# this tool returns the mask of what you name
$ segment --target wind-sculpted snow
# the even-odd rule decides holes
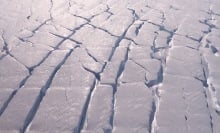
[[[220,133],[220,127],[220,38],[220,2],[216,0],[133,0],[36,0],[29,1],[25,0],[2,0],[0,6],[0,133],[7,133],[117,133]]]

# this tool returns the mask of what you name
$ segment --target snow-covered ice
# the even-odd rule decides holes
[[[220,133],[220,128],[220,0],[214,0],[93,0],[18,0],[2,0],[0,6],[0,133],[105,133]]]

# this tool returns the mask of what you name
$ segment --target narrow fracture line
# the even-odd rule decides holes
[[[50,0],[51,5],[49,11],[50,16],[50,20],[54,20],[53,19],[52,11],[54,4],[53,0]]]
[[[201,81],[203,84],[203,93],[206,100],[206,104],[210,119],[210,123],[211,133],[214,133],[215,132],[214,129],[213,115],[212,115],[209,103],[208,95],[208,91],[210,87],[210,84],[208,82],[209,74],[209,70],[208,63],[204,56],[204,51],[201,51],[201,48],[204,48],[206,43],[207,43],[207,36],[212,32],[213,28],[214,28],[216,27],[212,25],[214,24],[209,24],[208,21],[210,19],[207,19],[203,21],[199,20],[199,22],[203,24],[208,26],[208,27],[207,31],[203,32],[204,34],[201,38],[199,42],[200,43],[199,48],[198,48],[201,53],[200,55],[201,57],[201,63],[203,71],[204,80],[201,80]],[[210,6],[208,11],[212,11]],[[210,18],[212,18],[212,14],[208,14],[210,15]],[[209,3],[210,5],[211,6],[211,1],[209,0]]]
[[[106,5],[107,9],[104,11],[110,15],[106,18],[108,19],[115,14],[111,12],[110,9],[109,5],[107,3]]]
[[[87,97],[81,113],[80,118],[78,125],[76,129],[74,129],[74,133],[81,133],[82,130],[85,124],[85,122],[88,110],[91,100],[92,94],[93,94],[98,82],[98,81],[99,80],[95,79],[92,86],[91,87],[89,93]]]
[[[119,70],[117,75],[116,82],[113,86],[112,84],[113,89],[113,93],[112,108],[112,113],[110,119],[110,123],[112,127],[111,133],[112,132],[114,124],[114,120],[115,110],[117,88],[119,85],[119,79],[123,72],[125,67],[125,65],[128,59],[128,56],[130,48],[130,43],[129,46],[127,49],[127,51],[125,59],[121,62]],[[122,40],[126,38],[125,37],[127,33],[131,26],[135,23],[136,19],[136,16],[134,16],[132,21],[131,23],[118,38],[115,42],[115,43],[114,47],[113,47],[108,59],[108,62],[111,61],[114,54],[116,50],[119,46]],[[103,67],[100,73],[104,73],[102,72],[104,71],[107,64],[107,62]]]
[[[34,35],[39,29],[50,21],[52,20],[50,19],[48,19],[46,20],[34,29],[33,28],[32,33],[35,33],[29,37],[29,38],[33,36],[34,36]]]
[[[20,81],[19,87],[12,91],[12,93],[10,95],[4,103],[2,107],[0,109],[0,117],[2,115],[8,106],[11,101],[18,91],[26,82],[31,75],[26,76],[21,82]]]
[[[114,127],[115,112],[116,104],[116,96],[118,88],[120,85],[120,78],[121,78],[125,68],[125,66],[128,60],[130,48],[130,43],[127,49],[126,54],[126,55],[124,59],[121,63],[118,71],[116,79],[116,83],[112,86],[113,88],[113,92],[112,107],[112,113],[110,119],[110,123],[112,127],[111,131],[111,133]]]
[[[76,133],[81,133],[81,132],[83,129],[86,121],[88,109],[90,104],[91,104],[91,99],[93,95],[94,91],[99,83],[100,81],[100,74],[93,71],[87,68],[82,64],[80,60],[79,61],[80,63],[82,68],[88,72],[94,75],[95,77],[94,81],[91,87],[90,88],[89,94],[88,95],[86,99],[86,101],[84,105],[81,113],[80,118],[78,125],[74,130],[73,132]],[[103,68],[105,65],[106,64],[103,64]],[[87,54],[89,54],[88,52]]]
[[[10,95],[6,101],[5,101],[0,109],[0,118],[1,116],[5,110],[8,106],[8,105],[13,98],[14,96],[17,92],[17,90],[14,90]]]
[[[48,89],[49,89],[54,78],[56,74],[65,63],[68,58],[72,53],[74,49],[71,49],[65,56],[63,60],[57,65],[49,77],[46,83],[41,89],[39,94],[28,114],[29,115],[27,115],[22,128],[20,129],[20,133],[24,133],[26,130],[30,125],[30,124],[34,118],[36,114],[41,102],[46,94]]]
[[[152,103],[151,111],[149,121],[149,133],[155,133],[154,129],[155,131],[154,127],[155,129],[154,124],[156,121],[155,117],[156,119],[155,114],[156,116],[156,111],[157,107],[156,106],[156,102],[155,98],[153,98]]]
[[[29,72],[29,76],[28,74],[19,84],[19,87],[15,89],[4,103],[0,110],[0,116],[2,115],[9,104],[20,88],[25,85],[25,84],[32,75],[33,71],[38,67],[45,62],[45,61],[55,50],[51,50],[53,51],[49,51],[43,59],[37,64],[29,68],[28,67]],[[75,28],[74,30],[73,28],[73,32],[67,37],[62,39],[55,47],[56,50],[61,44],[62,45],[64,41],[71,37],[71,36],[75,34],[76,30],[78,30],[82,27],[88,23],[86,23],[81,25],[80,26]],[[2,37],[5,43],[5,47],[6,52],[7,54],[7,50],[9,54],[8,48],[8,45],[4,39],[4,37],[2,33]],[[39,29],[42,25],[40,26],[36,29],[34,31]],[[76,47],[78,47],[77,45]],[[46,21],[45,22],[46,24]]]
[[[6,55],[8,55],[12,58],[17,62],[28,70],[30,69],[24,64],[17,59],[14,55],[10,53],[10,51],[8,47],[8,42],[7,44],[5,37],[4,36],[4,32],[3,30],[2,36],[1,36],[3,40],[4,44],[3,50],[5,51]]]
[[[209,102],[208,95],[208,91],[210,87],[210,84],[208,82],[209,73],[209,69],[207,61],[205,59],[203,54],[199,55],[201,56],[201,63],[203,71],[203,75],[205,79],[200,81],[203,83],[203,93],[206,100],[206,103],[207,109],[209,113],[210,121],[211,133],[214,133],[214,125],[213,118],[210,107]],[[201,43],[200,48],[202,45]]]
[[[161,11],[162,15],[162,22],[161,24],[157,24],[152,22],[146,21],[149,23],[158,27],[160,29],[157,31],[155,31],[156,34],[154,39],[152,48],[151,48],[153,53],[151,55],[153,59],[156,59],[160,61],[161,66],[160,70],[158,74],[158,78],[156,83],[152,86],[148,86],[150,87],[154,90],[152,90],[153,93],[152,108],[151,114],[149,122],[149,132],[152,133],[157,133],[158,128],[157,121],[157,115],[159,111],[160,101],[160,94],[159,92],[160,84],[162,84],[164,79],[164,71],[166,66],[166,62],[167,56],[166,56],[162,58],[158,58],[154,57],[154,54],[157,52],[161,52],[159,51],[164,49],[167,50],[167,54],[169,52],[169,48],[173,47],[171,46],[173,38],[174,37],[179,28],[179,26],[173,30],[171,31],[166,29],[166,28],[164,25],[164,24],[166,20],[165,13]],[[157,44],[156,43],[157,37],[158,39],[159,33],[160,31],[164,31],[168,33],[169,35],[166,40],[167,47],[161,48],[160,49],[156,48]]]
[[[203,75],[205,79],[206,80],[202,81],[203,85],[203,92],[204,96],[206,99],[206,105],[209,113],[210,121],[210,125],[212,133],[214,133],[214,129],[213,126],[214,128],[213,118],[210,108],[208,97],[207,90],[208,89],[210,88],[210,84],[208,82],[208,77],[209,73],[207,72],[209,69],[208,66],[207,62],[204,58],[202,53],[201,55],[202,61],[201,65],[204,65],[202,66],[203,68]],[[207,69],[207,71],[206,70],[204,69]]]
[[[130,25],[128,25],[128,26],[124,31],[122,34],[122,35],[119,36],[115,42],[114,48],[113,46],[110,54],[108,58],[108,61],[107,62],[110,62],[111,61],[114,54],[116,50],[119,46],[122,40],[124,39],[128,40],[126,37],[126,35],[131,26],[135,23],[135,19],[134,18]],[[103,73],[103,71],[104,71],[107,64],[106,62],[105,64],[99,74]]]
[[[120,36],[115,35],[106,29],[99,27],[90,23],[88,25],[92,26],[94,28],[102,31],[108,34],[113,37],[117,37],[118,38]]]
[[[141,25],[140,23],[138,27],[137,25],[135,32],[136,36],[140,35],[139,34],[140,30],[144,24],[144,22],[141,23]]]
[[[157,84],[159,85],[153,87],[152,93],[153,93],[152,108],[151,115],[149,121],[150,123],[149,128],[149,132],[152,133],[157,133],[158,131],[157,119],[157,115],[159,111],[160,105],[160,94],[159,90],[160,84]]]
[[[115,45],[112,49],[111,53],[108,59],[108,61],[112,61],[111,60],[117,48],[118,46],[119,48],[120,43],[125,37],[127,33],[131,26],[135,23],[136,19],[136,16],[134,16],[134,17],[131,24],[129,25],[128,26],[124,31],[121,36],[119,36],[115,43]],[[133,14],[133,11],[132,12]]]
[[[24,133],[30,125],[33,119],[36,114],[41,102],[46,94],[46,93],[52,82],[57,72],[62,66],[66,61],[69,56],[70,56],[73,51],[73,49],[71,49],[67,54],[63,60],[59,64],[52,73],[49,78],[46,84],[42,87],[38,97],[37,98],[34,104],[28,114],[25,120],[22,128],[20,129],[20,133]],[[91,97],[91,93],[92,93],[94,88],[91,88],[91,92],[90,92],[88,97],[87,98],[86,103],[83,109],[83,111],[80,122],[79,127],[77,130],[77,132],[80,132],[83,126],[85,118],[84,117],[84,116],[87,112],[88,105]],[[88,22],[83,24],[78,27],[74,28],[72,33],[67,37],[63,38],[63,40],[58,43],[56,47],[57,48],[66,40],[68,39],[75,34],[77,30],[81,29],[83,26],[88,24]],[[38,66],[44,62],[49,56],[50,55],[51,55],[53,51],[50,51],[44,59],[37,65],[32,68],[34,68]],[[97,15],[93,15],[91,18],[91,19],[95,17]],[[77,48],[78,46],[74,47]]]

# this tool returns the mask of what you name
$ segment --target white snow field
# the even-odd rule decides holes
[[[0,0],[0,133],[220,133],[220,28],[220,0]]]

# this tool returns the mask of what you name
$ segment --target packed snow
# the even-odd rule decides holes
[[[214,0],[93,0],[1,0],[0,9],[0,133],[220,133],[220,14],[220,0]]]

